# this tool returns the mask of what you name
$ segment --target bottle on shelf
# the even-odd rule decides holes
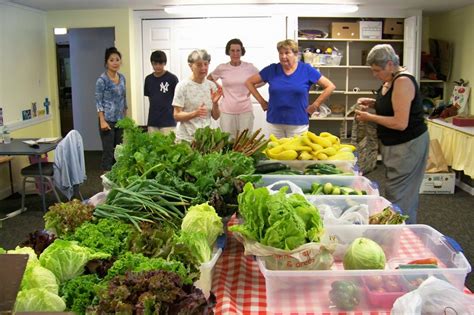
[[[11,143],[11,137],[10,132],[6,126],[4,126],[3,129],[3,143],[7,144]]]

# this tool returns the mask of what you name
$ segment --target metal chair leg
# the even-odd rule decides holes
[[[26,181],[26,177],[23,177],[22,190],[21,208],[22,213],[23,212],[26,211],[25,206],[25,193]]]
[[[58,203],[61,203],[62,202],[56,189],[55,190],[55,186],[51,178],[49,177],[44,177],[49,183],[57,199]]]

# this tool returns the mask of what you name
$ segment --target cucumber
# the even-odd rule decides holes
[[[255,169],[255,173],[258,174],[266,174],[272,172],[280,171],[284,170],[288,170],[291,168],[287,165],[279,162],[273,162],[269,163],[265,163],[256,165]]]
[[[304,172],[299,170],[289,169],[283,169],[285,170],[280,170],[272,172],[267,173],[265,174],[272,175],[304,175]]]
[[[333,190],[333,186],[332,183],[328,182],[325,184],[324,185],[323,190],[324,194],[331,194]]]

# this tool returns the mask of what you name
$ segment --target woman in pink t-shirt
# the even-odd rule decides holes
[[[245,81],[251,76],[259,72],[257,68],[251,63],[245,62],[241,60],[241,56],[245,56],[245,49],[240,39],[231,39],[226,45],[225,51],[226,55],[230,56],[230,62],[221,64],[212,72],[209,74],[208,79],[215,82],[220,79],[223,87],[223,97],[220,106],[220,127],[223,131],[231,133],[231,137],[235,137],[237,133],[247,129],[252,133],[254,120],[253,109],[249,92],[245,85]]]

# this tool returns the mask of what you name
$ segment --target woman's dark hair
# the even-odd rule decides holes
[[[229,40],[227,44],[226,43],[225,51],[226,55],[230,55],[230,47],[232,44],[236,44],[241,46],[241,56],[244,56],[245,54],[245,49],[241,40],[236,38]]]
[[[153,63],[166,64],[167,62],[167,58],[166,54],[162,51],[161,50],[157,50],[153,52],[150,57],[150,61]]]
[[[104,66],[106,66],[109,58],[112,54],[116,54],[122,59],[121,53],[118,51],[116,47],[110,47],[106,49],[105,52]]]

